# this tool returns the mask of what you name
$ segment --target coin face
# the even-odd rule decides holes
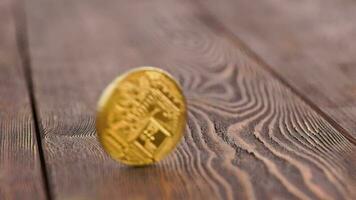
[[[131,71],[114,80],[104,91],[99,101],[97,114],[96,125],[99,140],[105,150],[113,159],[129,165],[146,165],[154,163],[162,159],[175,148],[182,137],[186,121],[187,106],[182,91],[174,79],[167,73],[162,70],[151,67],[143,67],[138,69]]]

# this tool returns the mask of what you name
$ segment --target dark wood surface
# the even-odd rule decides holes
[[[356,141],[356,59],[355,55],[356,49],[356,23],[352,20],[356,18],[356,2],[348,0],[320,0],[300,1],[288,0],[284,1],[266,0],[258,0],[252,3],[248,0],[225,0],[221,1],[210,0],[201,1],[202,5],[230,30],[234,33],[250,47],[280,75],[290,84],[332,119],[336,125],[341,125]]]
[[[31,199],[36,200],[45,199],[45,193],[37,144],[35,132],[35,125],[31,109],[31,105],[28,91],[26,85],[25,77],[16,37],[16,27],[14,9],[14,1],[8,0],[2,0],[0,3],[0,199]]]
[[[276,68],[275,72],[254,54],[254,50],[261,54],[258,41],[251,39],[246,39],[248,46],[252,40],[257,44],[250,49],[235,35],[235,26],[244,31],[244,26],[232,23],[234,17],[238,17],[228,5],[237,6],[233,1],[215,8],[212,1],[198,3],[186,0],[123,1],[77,0],[35,0],[31,1],[19,1],[16,5],[18,30],[0,36],[12,48],[0,48],[0,59],[13,56],[13,61],[0,66],[10,75],[0,75],[7,85],[0,84],[0,103],[8,98],[11,103],[7,110],[17,106],[17,101],[25,101],[26,112],[30,120],[23,120],[25,114],[13,119],[13,123],[32,123],[31,130],[21,131],[27,136],[31,135],[34,149],[23,148],[17,143],[17,148],[34,156],[20,156],[34,159],[36,164],[32,174],[37,174],[31,183],[38,183],[38,191],[26,189],[28,197],[58,199],[356,199],[356,149],[352,126],[345,123],[338,123],[337,115],[331,115],[328,110],[315,100],[326,101],[324,96],[300,91],[302,85],[284,72],[289,70]],[[97,101],[101,92],[110,81],[127,70],[142,65],[158,66],[170,72],[181,84],[188,101],[189,117],[183,141],[168,158],[153,166],[138,168],[127,167],[112,161],[103,151],[96,138],[95,125],[95,110]],[[264,55],[272,55],[276,58],[286,55],[278,48]],[[41,140],[39,153],[36,147],[35,130],[33,121],[37,122],[37,135]],[[41,182],[40,156],[44,157],[42,170],[45,180]],[[16,172],[32,165],[17,163]],[[5,154],[16,152],[13,148],[3,147]],[[22,53],[18,56],[15,40],[16,36]],[[7,135],[6,129],[1,126],[0,139]],[[30,186],[25,181],[17,180],[16,184]],[[17,194],[7,185],[9,195]],[[307,79],[301,71],[294,75]],[[315,87],[316,92],[323,93],[322,87]],[[334,82],[325,80],[322,84],[331,84]],[[271,44],[262,39],[261,45]],[[17,67],[3,67],[12,65],[14,61]],[[0,117],[0,124],[7,122]],[[346,76],[342,81],[352,80]],[[324,69],[316,67],[322,74]],[[248,2],[239,1],[243,6]],[[249,13],[241,8],[241,13]],[[50,195],[44,196],[44,190]],[[6,97],[2,98],[3,89]],[[14,195],[7,198],[15,199]],[[14,178],[13,174],[6,176]]]

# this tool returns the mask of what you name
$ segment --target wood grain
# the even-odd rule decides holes
[[[0,3],[0,93],[0,199],[4,200],[17,199],[32,199],[36,200],[45,199],[45,194],[40,163],[33,119],[29,97],[18,48],[16,40],[15,16],[14,12],[16,4],[12,0],[2,0]]]
[[[41,131],[53,199],[272,199],[351,199],[356,197],[355,146],[307,104],[267,71],[233,38],[227,35],[226,31],[206,24],[210,17],[192,2],[177,0],[133,1],[66,0],[35,0],[27,4],[30,49],[35,90]],[[104,153],[95,136],[94,123],[96,102],[103,88],[113,79],[127,70],[140,65],[159,66],[168,71],[180,82],[188,99],[189,109],[189,118],[184,139],[176,151],[158,165],[141,168],[131,168],[115,163]]]
[[[353,20],[356,16],[356,5],[355,1],[345,0],[338,1],[328,0],[294,1],[290,0],[283,1],[275,0],[259,0],[252,3],[248,0],[229,0],[219,1],[209,0],[201,2],[209,11],[267,62],[279,74],[325,113],[341,126],[356,140],[356,60],[355,56],[356,48],[356,25]]]

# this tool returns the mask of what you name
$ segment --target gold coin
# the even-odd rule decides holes
[[[185,99],[181,90],[177,82],[166,72],[160,69],[151,67],[144,67],[131,71],[115,79],[104,91],[99,101],[96,122],[98,138],[104,149],[114,160],[119,161],[125,164],[138,166],[151,164],[161,160],[175,148],[182,137],[185,126],[187,110]]]

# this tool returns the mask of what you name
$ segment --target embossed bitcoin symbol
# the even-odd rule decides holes
[[[163,159],[167,154],[173,150],[182,137],[186,119],[186,105],[184,97],[180,88],[173,78],[164,71],[150,67],[144,67],[137,70],[132,71],[113,81],[105,90],[99,102],[96,124],[99,140],[107,153],[114,159],[129,165],[145,165],[153,163]]]

